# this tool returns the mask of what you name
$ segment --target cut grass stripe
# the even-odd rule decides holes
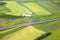
[[[7,7],[13,12],[5,13],[9,15],[19,16],[23,13],[29,13],[27,14],[32,13],[24,7],[20,5],[15,2],[11,1],[7,2],[6,8]]]
[[[28,2],[30,3],[22,3],[29,8],[35,13],[41,15],[50,15],[52,14],[40,6],[36,3],[32,2]]]

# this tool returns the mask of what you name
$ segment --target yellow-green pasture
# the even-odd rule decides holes
[[[51,15],[51,13],[36,3],[34,2],[29,2],[27,3],[22,3],[29,8],[35,13],[41,15]]]
[[[17,3],[13,1],[9,1],[8,3],[7,1],[6,7],[10,9],[12,12],[5,13],[9,15],[19,16],[24,13],[29,13],[27,14],[31,13],[29,10]]]
[[[36,28],[32,26],[27,26],[29,27],[25,27],[25,28],[18,31],[5,37],[1,40],[33,40],[37,37],[45,33],[44,31],[37,29]]]

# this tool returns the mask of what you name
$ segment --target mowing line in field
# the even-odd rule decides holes
[[[52,14],[45,9],[40,6],[36,3],[32,2],[33,3],[29,2],[31,3],[22,3],[29,8],[35,13],[41,15],[50,15]]]
[[[12,15],[19,16],[23,13],[31,13],[29,10],[24,7],[20,5],[15,2],[11,1],[9,1],[8,3],[7,1],[6,7],[7,7],[13,12],[11,12],[5,14]]]

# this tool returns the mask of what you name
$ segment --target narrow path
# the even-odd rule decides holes
[[[10,26],[6,28],[0,28],[0,31],[9,29],[17,27],[17,26],[22,27],[35,24],[41,24],[49,22],[51,22],[55,21],[60,20],[60,18],[57,18],[52,20],[48,20],[37,22],[31,22],[28,24],[26,23],[22,24],[18,24],[14,26]]]

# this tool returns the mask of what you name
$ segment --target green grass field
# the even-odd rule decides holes
[[[4,6],[0,6],[0,9],[1,11],[0,11],[0,21],[1,22],[0,25],[1,27],[8,27],[8,26],[16,25],[16,24],[22,24],[22,23],[25,23],[23,22],[24,18],[22,18],[20,17],[21,13],[28,13],[28,12],[31,13],[30,11],[27,10],[27,9],[21,6],[18,5],[16,2],[14,2],[13,1],[12,2],[10,0],[7,5],[4,5]],[[14,8],[13,5],[17,5]],[[7,2],[7,1],[4,1]],[[12,3],[12,6],[11,6]],[[11,7],[9,8],[9,7]],[[22,11],[20,12],[20,11]],[[21,9],[21,10],[20,10]],[[13,23],[13,24],[12,24]]]
[[[32,3],[28,2],[30,3],[24,3],[24,5],[28,7],[30,9],[37,15],[51,15],[51,13],[37,4],[38,3],[30,2]]]
[[[41,29],[47,32],[52,32],[52,36],[51,34],[50,36],[43,39],[44,40],[60,40],[60,37],[59,39],[60,33],[59,35],[60,31],[59,33],[60,27],[59,23],[60,25],[60,21],[56,21],[54,22],[47,23],[36,25],[34,25],[36,28]],[[38,21],[41,20],[48,20],[49,19],[60,18],[59,14],[60,16],[60,12],[59,9],[60,11],[59,7],[51,2],[43,1],[41,1],[37,3],[41,4],[40,5],[52,13],[53,15],[48,16],[44,16],[44,18],[42,15],[41,19],[40,16],[33,17],[33,21],[37,21],[38,20]],[[38,19],[39,17],[40,19]],[[35,20],[36,18],[37,20]]]
[[[13,29],[5,30],[5,31],[0,31],[0,40],[33,40],[33,38],[35,38],[39,36],[39,34],[41,35],[40,33],[51,32],[52,34],[51,35],[41,40],[60,40],[60,20],[59,21],[50,22],[50,23],[36,24],[36,25],[32,25],[33,26],[32,29],[30,27],[23,27],[23,28],[20,28],[18,27],[18,28],[13,28]],[[36,2],[31,3],[30,1],[29,3],[26,3],[24,5],[31,9],[32,11],[35,12],[36,14],[33,15],[31,20],[32,20],[32,22],[36,22],[36,21],[49,20],[49,19],[60,18],[60,9],[59,6],[56,5],[55,3],[53,3],[49,0],[48,1],[47,0],[45,1],[45,0],[39,0]],[[12,20],[13,18],[15,18],[15,16],[13,16],[13,18],[12,18],[11,14],[10,17],[9,16],[5,16],[0,18],[0,21],[3,22],[2,24],[7,26],[12,26],[12,25],[15,25],[20,23],[21,24],[21,23],[25,23],[22,20],[24,20],[24,18],[16,17],[17,19],[16,20]],[[10,7],[14,11],[12,8],[14,8],[10,6],[11,4],[9,4],[9,6],[6,5],[6,7]],[[14,7],[15,11],[18,10],[19,11],[18,9],[20,8],[18,7],[17,9],[15,9],[16,7]],[[22,12],[25,12],[24,10],[26,9],[23,6],[24,10],[21,10]],[[14,2],[12,6],[15,6],[15,3]],[[0,9],[2,8],[3,10],[5,9],[6,10],[5,8],[3,9],[3,7],[0,6],[1,8]],[[34,33],[29,32],[32,30]],[[30,11],[25,11],[27,12],[30,13]],[[17,15],[13,13],[14,15]],[[6,23],[4,21],[7,21]],[[31,36],[33,36],[32,39]],[[28,10],[27,8],[26,10]],[[6,11],[4,11],[5,13]],[[41,17],[40,15],[42,15]],[[45,15],[47,15],[46,17]],[[23,34],[25,35],[23,36]],[[25,1],[25,0],[22,1]],[[25,21],[26,21],[26,18]],[[38,3],[36,4],[36,3]],[[21,9],[23,9],[21,8]],[[43,11],[45,11],[43,12]],[[27,31],[25,32],[25,31]],[[15,39],[15,38],[17,38]],[[18,0],[17,0],[18,1]],[[29,0],[28,0],[29,1]],[[20,12],[19,12],[20,13]],[[10,14],[10,13],[9,13]],[[41,14],[40,13],[41,13]],[[39,15],[40,14],[40,15]],[[50,14],[51,14],[51,15]],[[5,17],[5,18],[4,18]],[[12,18],[12,19],[11,18]],[[42,32],[41,32],[42,31]],[[23,39],[24,38],[24,39]]]
[[[10,9],[12,12],[6,13],[8,15],[20,16],[21,14],[25,13],[29,14],[28,13],[30,14],[31,12],[29,10],[22,6],[13,1],[10,1],[9,3],[8,1],[6,7]],[[11,4],[12,4],[12,5],[11,6]]]
[[[60,34],[59,29],[60,31],[60,21],[54,21],[56,22],[47,23],[36,25],[32,25],[41,30],[43,30],[47,32],[51,32],[53,33],[49,36],[43,39],[44,40],[60,40],[59,36],[60,36],[59,32]]]
[[[7,36],[2,39],[3,40],[33,40],[37,37],[45,33],[44,31],[36,29],[36,28],[32,26],[28,26],[28,27],[22,29],[18,31]]]
[[[2,6],[0,4],[0,16],[4,15],[3,14],[8,12],[9,11],[11,10],[7,8],[8,7]]]
[[[60,0],[52,0],[56,3],[60,3]]]

